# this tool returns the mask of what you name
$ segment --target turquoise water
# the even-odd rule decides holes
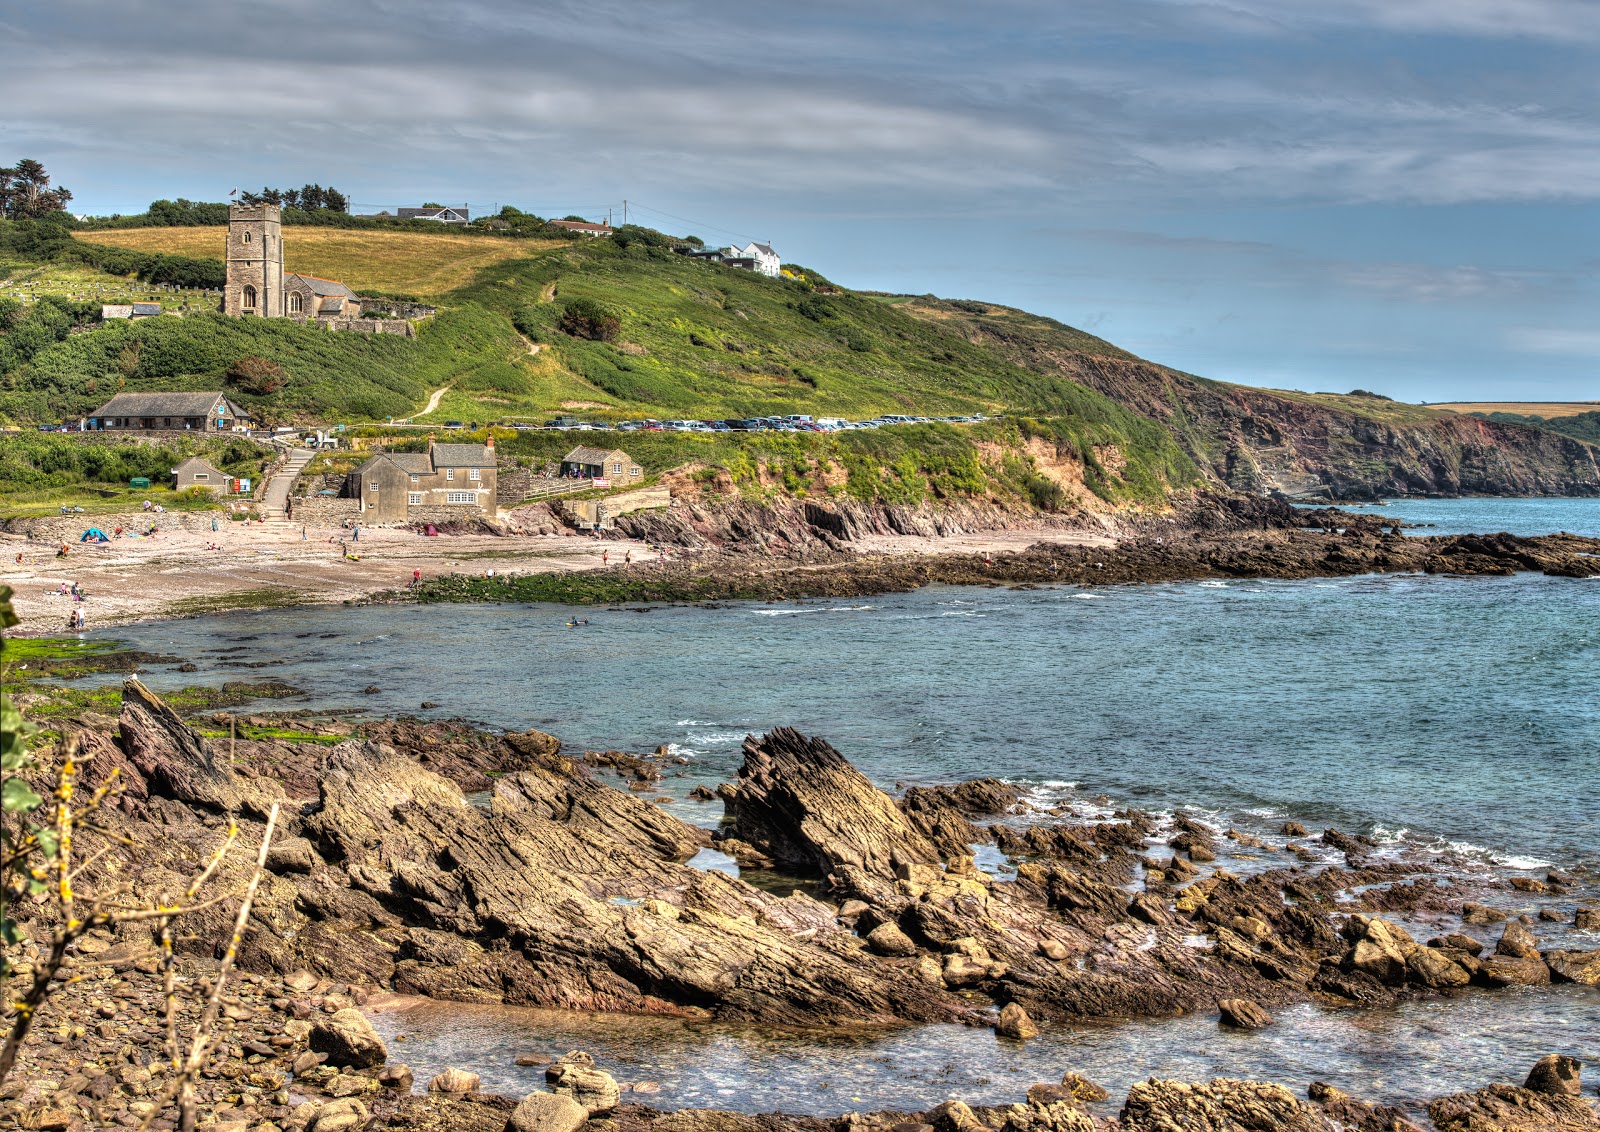
[[[744,735],[787,723],[827,738],[885,788],[998,774],[1028,785],[1035,799],[1089,813],[1126,803],[1271,835],[1285,819],[1373,834],[1390,850],[1477,878],[1556,865],[1575,871],[1588,898],[1600,894],[1600,714],[1592,696],[1600,650],[1600,582],[1524,575],[1508,578],[1390,577],[1025,590],[936,588],[873,599],[589,612],[588,628],[565,629],[569,609],[546,606],[333,607],[252,612],[104,631],[143,649],[191,658],[199,673],[146,672],[151,687],[271,675],[312,690],[302,704],[468,718],[507,728],[543,727],[582,747],[649,750],[666,741],[691,761],[665,783],[675,813],[710,825],[721,806],[686,801],[688,788],[732,776]],[[379,1017],[421,1079],[447,1064],[472,1065],[490,1086],[514,1093],[537,1084],[539,1072],[512,1066],[515,1054],[589,1047],[621,1080],[661,1082],[655,1103],[826,1114],[891,1105],[919,1108],[953,1096],[995,1102],[1019,1099],[1027,1085],[1076,1069],[1120,1092],[1142,1076],[1256,1076],[1300,1087],[1319,1077],[1370,1100],[1408,1101],[1522,1076],[1544,1052],[1595,1058],[1596,989],[1566,987],[1431,1000],[1381,1012],[1293,1008],[1260,1034],[1226,1033],[1207,1018],[1055,1028],[1023,1047],[960,1026],[824,1036],[447,1005]],[[1600,500],[1417,500],[1373,510],[1449,530],[1600,531]],[[1546,942],[1597,948],[1596,935],[1542,922],[1535,929]],[[1537,900],[1501,891],[1497,906],[1533,912]],[[1227,843],[1222,864],[1236,871],[1258,866]]]

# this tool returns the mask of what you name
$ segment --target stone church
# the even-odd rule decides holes
[[[223,307],[225,315],[289,319],[326,325],[331,328],[413,336],[415,329],[405,318],[363,317],[363,300],[343,282],[285,271],[280,207],[268,204],[230,206],[226,253],[226,286]],[[417,307],[417,314],[432,313],[432,309]]]

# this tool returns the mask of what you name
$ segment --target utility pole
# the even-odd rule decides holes
[[[625,197],[623,201],[624,219],[624,226],[627,226],[628,222],[628,203]]]

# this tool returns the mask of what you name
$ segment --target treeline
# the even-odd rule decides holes
[[[443,225],[433,220],[393,217],[359,216],[331,207],[306,208],[301,204],[284,203],[280,220],[287,226],[315,226],[348,229],[382,229],[410,231],[485,234],[522,238],[574,241],[585,238],[544,218],[506,205],[493,216],[481,217],[466,225]],[[152,227],[223,227],[229,222],[229,205],[224,202],[197,202],[181,199],[152,201],[146,213],[91,218],[83,221],[72,221],[63,215],[61,219],[76,230],[105,230]]]
[[[0,221],[0,254],[27,262],[80,262],[115,275],[133,275],[143,282],[190,288],[220,290],[225,286],[226,270],[223,261],[144,252],[72,239],[70,224],[51,218],[43,220]]]
[[[0,449],[0,493],[91,483],[122,484],[137,476],[163,483],[173,467],[191,456],[202,455],[223,471],[251,476],[264,466],[270,452],[265,446],[237,437],[182,441],[165,445],[88,443],[58,434],[33,434],[12,435]]]

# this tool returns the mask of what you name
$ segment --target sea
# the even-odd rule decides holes
[[[668,806],[687,820],[714,826],[721,804],[690,802],[687,791],[734,775],[745,737],[782,724],[824,737],[886,790],[990,775],[1019,783],[1038,806],[1064,806],[1088,821],[1130,804],[1169,819],[1179,814],[1280,842],[1284,821],[1371,836],[1384,853],[1469,879],[1565,870],[1580,882],[1579,899],[1600,898],[1600,710],[1593,695],[1600,652],[1600,581],[1525,574],[1501,579],[1398,575],[1291,581],[1209,581],[1100,588],[938,587],[868,599],[571,609],[545,605],[340,606],[241,612],[95,631],[139,649],[186,657],[199,671],[142,673],[152,689],[270,675],[309,690],[294,706],[463,718],[506,729],[543,728],[582,748],[650,751],[663,743],[687,761],[664,783]],[[1465,993],[1378,1010],[1292,1006],[1263,1032],[1226,1032],[1209,1016],[1056,1026],[1024,1045],[964,1026],[927,1026],[841,1035],[438,1003],[376,1018],[421,1080],[449,1064],[468,1065],[507,1094],[537,1087],[541,1071],[513,1065],[515,1055],[587,1049],[620,1079],[660,1085],[652,1104],[825,1114],[889,1107],[923,1108],[949,1098],[1003,1104],[1071,1069],[1121,1093],[1145,1076],[1257,1077],[1299,1087],[1320,1078],[1364,1099],[1400,1104],[1522,1076],[1547,1052],[1600,1060],[1600,988],[1564,987]],[[1600,499],[1399,500],[1363,508],[1408,524],[1407,534],[1572,532],[1600,536]],[[1508,894],[1496,904],[1517,911],[1564,908],[1568,923],[1536,925],[1548,945],[1600,948],[1600,935],[1571,927],[1572,901]],[[1274,863],[1229,842],[1224,865],[1241,872]],[[710,854],[697,864],[736,869]]]

